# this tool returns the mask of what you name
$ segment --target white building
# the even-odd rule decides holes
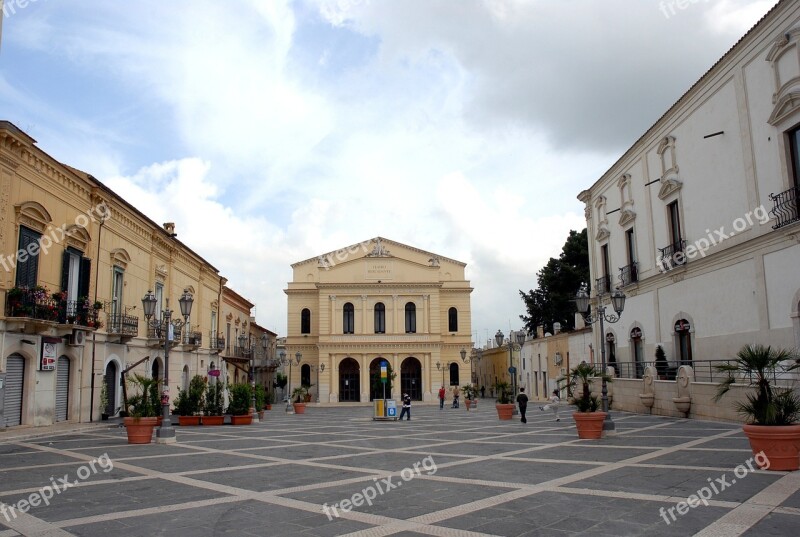
[[[605,335],[594,325],[594,345],[597,350],[601,340],[620,363],[620,376],[636,376],[643,369],[634,362],[653,362],[656,344],[662,344],[673,367],[680,361],[694,363],[698,381],[708,374],[701,361],[731,358],[743,344],[754,342],[787,347],[800,346],[800,223],[798,212],[798,191],[800,172],[800,1],[781,1],[672,106],[596,183],[577,197],[584,202],[589,234],[592,296],[619,288],[629,297],[619,323],[605,323]]]

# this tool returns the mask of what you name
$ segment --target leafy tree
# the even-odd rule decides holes
[[[520,294],[525,304],[527,315],[520,315],[528,332],[535,335],[537,326],[544,325],[546,331],[552,331],[553,322],[560,322],[563,331],[574,329],[575,306],[573,300],[576,293],[582,284],[586,284],[588,289],[590,277],[587,232],[585,227],[581,233],[571,230],[558,258],[551,258],[548,262],[537,274],[537,288],[526,293],[520,290]]]

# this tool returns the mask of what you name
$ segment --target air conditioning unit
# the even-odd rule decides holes
[[[82,330],[73,330],[72,334],[67,338],[67,345],[71,346],[80,347],[85,345],[86,339],[86,331]]]

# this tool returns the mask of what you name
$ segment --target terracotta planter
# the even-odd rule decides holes
[[[257,415],[258,413],[259,420],[263,420],[264,418],[264,410],[260,410],[262,411],[258,411]]]
[[[264,409],[268,411],[272,409],[272,405],[270,404],[266,404]]]
[[[179,416],[178,420],[180,426],[200,426],[201,417],[199,416]]]
[[[469,411],[472,408],[477,408],[477,400],[472,400],[466,399],[465,401],[467,410]]]
[[[233,415],[235,416],[231,416],[231,425],[250,425],[252,422],[252,415],[237,415],[239,416]]]
[[[579,439],[598,439],[602,438],[603,424],[607,414],[604,412],[574,412],[573,416],[578,432]]]
[[[153,417],[151,418],[137,418],[127,417],[123,419],[126,430],[129,444],[148,444],[152,442],[152,437],[153,431],[157,424],[157,419]]]
[[[513,411],[516,405],[512,404],[501,404],[497,403],[496,406],[499,420],[511,420],[513,415]]]
[[[202,425],[207,426],[220,426],[224,424],[224,416],[202,416]]]
[[[763,470],[792,471],[800,469],[800,425],[768,426],[747,424],[743,426],[744,433],[748,437],[754,456],[762,452],[768,461],[760,461],[763,457],[757,457],[756,461]]]
[[[306,409],[306,404],[301,402],[302,403],[293,403],[294,411],[297,414],[304,414]]]

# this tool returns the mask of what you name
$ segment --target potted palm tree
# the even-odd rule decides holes
[[[754,344],[742,347],[736,355],[736,359],[726,364],[716,366],[717,371],[728,372],[728,377],[718,385],[715,401],[719,401],[738,380],[755,389],[747,394],[744,401],[735,402],[736,410],[747,418],[748,423],[743,426],[744,433],[748,438],[754,455],[763,454],[765,461],[756,456],[756,461],[762,469],[792,471],[800,468],[800,397],[788,386],[776,386],[777,381],[791,378],[790,372],[800,367],[800,355],[795,351]]]
[[[252,422],[252,414],[250,414],[250,410],[252,399],[252,392],[250,384],[246,383],[234,384],[230,390],[230,400],[227,413],[231,414],[231,423],[234,425],[250,425]]]
[[[497,399],[496,408],[499,420],[511,420],[515,406],[512,401],[511,396],[511,388],[509,382],[497,382],[494,387],[497,394]]]
[[[466,385],[462,386],[462,391],[464,395],[465,401],[465,405],[468,412],[472,406],[477,408],[477,396],[478,390],[476,386],[471,384]]]
[[[294,400],[293,404],[294,410],[296,414],[305,414],[306,404],[303,400],[307,391],[306,386],[301,386],[296,388],[292,392],[292,397]]]
[[[133,396],[127,399],[126,404],[128,416],[123,419],[127,434],[129,444],[151,444],[153,431],[158,422],[156,415],[161,407],[154,407],[150,395],[153,385],[157,385],[158,381],[135,373],[129,381],[136,392]]]
[[[607,383],[613,379],[609,376],[596,370],[595,366],[584,362],[576,366],[571,370],[567,379],[568,385],[573,389],[574,403],[577,409],[573,416],[580,439],[598,439],[602,437],[603,423],[608,413],[598,410],[600,403],[598,397],[591,394],[590,385],[592,378],[605,379]]]
[[[223,403],[224,387],[221,382],[217,381],[208,384],[204,404],[204,414],[202,417],[202,424],[205,426],[219,426],[224,424],[223,407]]]

